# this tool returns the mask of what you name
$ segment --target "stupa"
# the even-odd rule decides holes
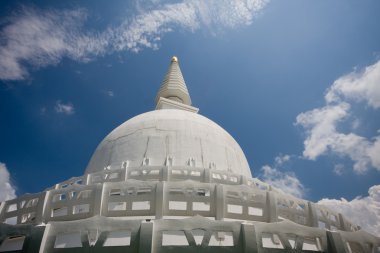
[[[365,231],[353,224],[341,214],[319,205],[287,194],[252,177],[247,160],[241,148],[231,135],[214,122],[198,113],[198,108],[192,106],[191,99],[176,57],[173,57],[156,99],[156,107],[154,111],[141,114],[123,123],[106,136],[96,149],[83,175],[57,184],[40,193],[28,194],[0,204],[0,252],[133,252],[155,253],[168,252],[328,252],[378,252],[380,238]]]

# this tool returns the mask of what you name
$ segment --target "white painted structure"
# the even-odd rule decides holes
[[[87,167],[84,175],[61,182],[41,193],[29,194],[1,203],[0,212],[0,252],[141,252],[291,252],[361,252],[376,253],[380,244],[380,238],[363,231],[340,214],[317,204],[288,195],[252,177],[250,169],[244,154],[237,142],[222,128],[212,121],[198,114],[198,109],[191,105],[191,100],[176,57],[174,57],[156,98],[156,110],[139,115],[125,122],[110,133],[97,147]]]
[[[85,173],[91,173],[104,170],[108,165],[111,168],[121,168],[124,162],[130,167],[136,167],[144,165],[157,166],[163,166],[167,165],[174,166],[187,166],[202,168],[210,168],[220,171],[225,171],[251,177],[251,173],[246,159],[243,152],[238,144],[227,132],[214,122],[201,115],[183,110],[177,109],[164,109],[149,112],[139,115],[125,122],[114,130],[100,143],[92,157]]]

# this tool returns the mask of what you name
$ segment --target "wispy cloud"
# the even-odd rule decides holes
[[[157,49],[163,35],[177,29],[193,31],[202,27],[208,27],[212,31],[225,28],[231,28],[240,25],[249,25],[260,11],[264,8],[269,0],[237,0],[229,1],[211,0],[207,1],[199,0],[183,0],[182,2],[161,4],[155,4],[148,9],[141,8],[138,15],[131,17],[127,17],[116,27],[109,27],[102,31],[86,30],[86,22],[91,21],[88,12],[84,9],[68,10],[40,9],[33,7],[22,6],[19,11],[1,22],[0,35],[0,80],[22,80],[28,77],[30,69],[35,69],[59,63],[65,57],[74,60],[84,62],[106,54],[121,51],[128,51],[137,52],[145,48]]]
[[[106,94],[110,97],[114,97],[115,94],[114,93],[112,90],[108,90],[110,91],[106,91]]]
[[[365,173],[369,168],[373,167],[380,171],[380,128],[379,135],[369,138],[359,135],[353,132],[345,133],[339,131],[338,126],[349,121],[352,113],[352,105],[358,102],[365,103],[371,108],[375,109],[380,109],[380,60],[378,62],[370,66],[359,72],[355,71],[336,80],[328,90],[325,96],[326,105],[300,114],[296,117],[296,124],[302,126],[306,131],[306,138],[304,142],[304,147],[303,156],[308,159],[315,160],[320,156],[329,153],[336,154],[344,157],[348,157],[354,162],[353,169],[358,173]],[[360,122],[355,118],[355,126],[359,126]]]
[[[15,189],[11,182],[10,178],[10,174],[5,164],[0,162],[0,202],[7,200],[12,199],[16,197]]]
[[[343,175],[345,169],[343,164],[336,164],[334,167],[333,172],[336,174],[340,176],[341,175]]]
[[[15,15],[7,18],[5,24],[2,28],[0,34],[1,39],[0,48],[0,78],[6,80],[17,80],[26,78],[28,75],[28,68],[37,68],[56,64],[65,56],[72,59],[79,60],[86,60],[91,52],[101,51],[103,47],[99,45],[94,45],[90,43],[92,39],[80,31],[81,25],[86,18],[86,12],[83,10],[68,10],[64,11],[52,10],[40,10],[35,8],[23,6]]]
[[[57,100],[54,108],[55,110],[55,112],[60,113],[67,115],[71,115],[75,113],[75,110],[73,104],[70,102],[64,103],[60,100]]]
[[[334,210],[346,216],[352,223],[360,225],[364,229],[375,234],[376,235],[380,235],[380,185],[374,185],[368,190],[369,195],[365,197],[357,197],[353,200],[349,201],[343,198],[339,200],[335,199],[321,199],[318,203]]]
[[[260,179],[265,182],[281,190],[286,193],[290,194],[297,197],[302,197],[305,195],[306,189],[300,181],[296,176],[294,172],[288,171],[287,172],[283,171],[282,166],[292,158],[288,155],[280,155],[275,158],[275,162],[272,166],[268,165],[264,165],[261,169]]]

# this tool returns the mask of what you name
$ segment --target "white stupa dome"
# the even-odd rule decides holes
[[[124,163],[128,163],[128,167],[138,167],[145,164],[151,166],[161,166],[165,165],[178,166],[189,166],[205,168],[210,168],[235,173],[249,177],[251,177],[250,169],[244,153],[238,144],[230,134],[214,122],[205,117],[195,113],[176,109],[162,109],[141,114],[125,122],[112,131],[99,145],[93,155],[89,163],[85,173],[91,173],[104,170],[108,165],[112,168],[120,168]]]

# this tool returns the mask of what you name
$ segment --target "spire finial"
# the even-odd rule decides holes
[[[168,70],[163,81],[162,81],[160,89],[156,97],[156,109],[161,109],[168,108],[168,103],[170,108],[181,109],[192,111],[197,113],[198,109],[191,106],[191,99],[185,82],[181,71],[179,66],[178,59],[175,55],[171,59],[170,65]]]

